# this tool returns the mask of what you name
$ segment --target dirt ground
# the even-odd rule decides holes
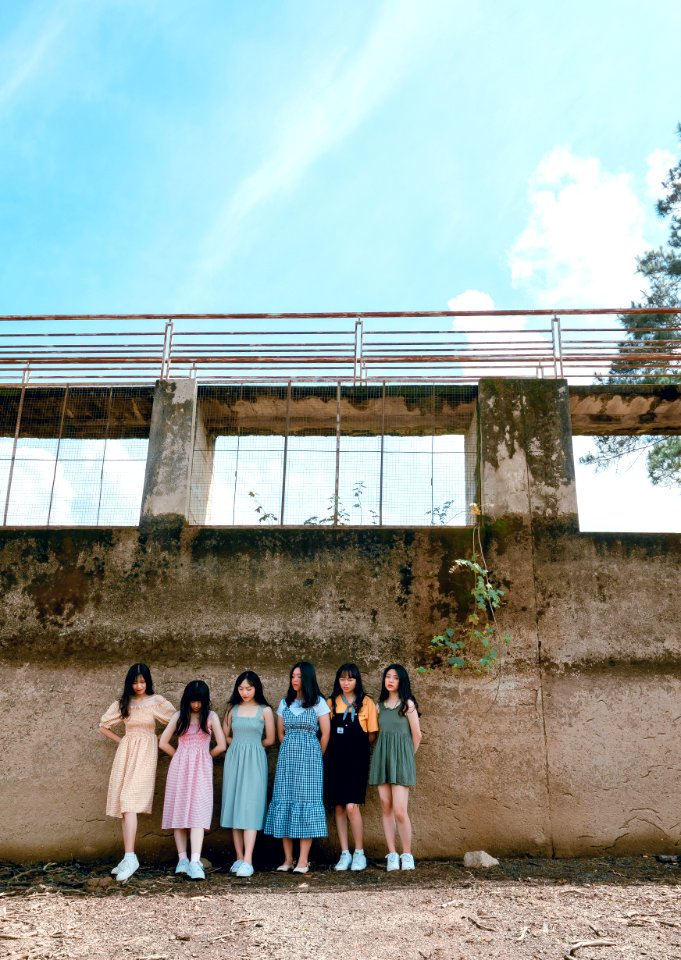
[[[524,958],[666,960],[681,958],[681,868],[644,857],[577,860],[508,859],[489,871],[472,872],[455,861],[420,861],[414,874],[386,873],[382,864],[371,863],[366,872],[339,874],[323,866],[303,877],[259,871],[247,881],[232,877],[225,867],[211,869],[205,882],[190,881],[159,869],[144,868],[120,886],[107,874],[111,864],[92,865],[43,863],[20,866],[0,863],[0,956],[9,960],[63,960],[73,958],[144,960],[267,958],[274,960],[458,960],[512,960]]]

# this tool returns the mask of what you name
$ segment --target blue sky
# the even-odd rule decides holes
[[[348,0],[332,4],[316,0],[181,0],[6,0],[0,9],[0,313],[400,310],[487,306],[505,308],[627,305],[640,289],[634,257],[667,235],[652,211],[661,178],[679,154],[675,128],[681,117],[681,75],[677,69],[681,3],[664,0],[648,5],[636,0],[574,0],[569,4],[441,0]]]

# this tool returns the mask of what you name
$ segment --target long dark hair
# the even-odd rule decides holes
[[[353,663],[344,663],[338,669],[336,673],[332,694],[333,708],[335,711],[335,702],[337,697],[342,696],[343,692],[340,684],[340,680],[344,675],[349,678],[356,680],[354,693],[355,699],[355,708],[359,714],[366,694],[364,690],[360,671],[357,665]]]
[[[401,702],[399,709],[399,715],[404,716],[407,712],[409,699],[413,702],[414,706],[419,716],[418,704],[411,690],[410,680],[407,670],[400,664],[394,663],[388,665],[383,672],[381,692],[379,698],[380,702],[386,701],[389,695],[385,685],[385,677],[390,670],[394,670],[397,673],[399,684],[397,693]]]
[[[152,679],[149,667],[143,663],[136,663],[131,666],[126,675],[122,694],[119,700],[119,708],[121,717],[126,720],[129,716],[129,708],[130,702],[135,696],[133,685],[137,677],[141,675],[146,683],[146,689],[145,694],[152,697],[154,693]]]
[[[231,697],[229,698],[228,703],[233,707],[243,702],[243,700],[238,689],[241,684],[246,682],[255,689],[254,699],[259,705],[270,706],[265,697],[261,680],[256,672],[249,670],[245,670],[236,679]]]
[[[322,695],[317,682],[315,668],[312,663],[305,661],[299,661],[292,666],[290,673],[290,680],[295,669],[299,667],[301,674],[301,692],[303,696],[302,704],[304,708],[310,708],[315,706]],[[290,682],[288,691],[284,701],[289,707],[297,697],[297,695]]]
[[[178,737],[188,730],[191,720],[191,709],[190,705],[192,701],[201,701],[200,720],[200,727],[205,733],[209,733],[207,723],[210,707],[210,695],[208,686],[204,681],[195,680],[187,684],[182,695],[179,714],[175,732]]]

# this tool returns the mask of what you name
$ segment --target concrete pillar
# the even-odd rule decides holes
[[[480,482],[483,513],[492,519],[517,518],[530,527],[535,520],[558,521],[577,527],[577,501],[570,421],[568,386],[566,380],[484,379],[479,382],[478,404],[480,455]]]
[[[209,521],[212,499],[212,483],[213,477],[216,436],[206,431],[202,415],[201,406],[197,410],[194,441],[189,510],[189,520],[191,524],[204,525]]]
[[[189,517],[190,485],[192,466],[195,425],[197,413],[197,382],[193,378],[171,381],[157,381],[154,394],[140,524],[162,518],[166,522],[186,522]]]
[[[479,502],[479,495],[478,416],[474,413],[464,439],[465,498],[466,520],[467,525],[472,526],[476,524],[476,517],[471,509],[472,504]]]

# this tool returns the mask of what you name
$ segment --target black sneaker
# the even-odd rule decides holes
[[[677,864],[681,864],[681,855],[671,855],[659,854],[654,857],[658,862],[663,863]]]

